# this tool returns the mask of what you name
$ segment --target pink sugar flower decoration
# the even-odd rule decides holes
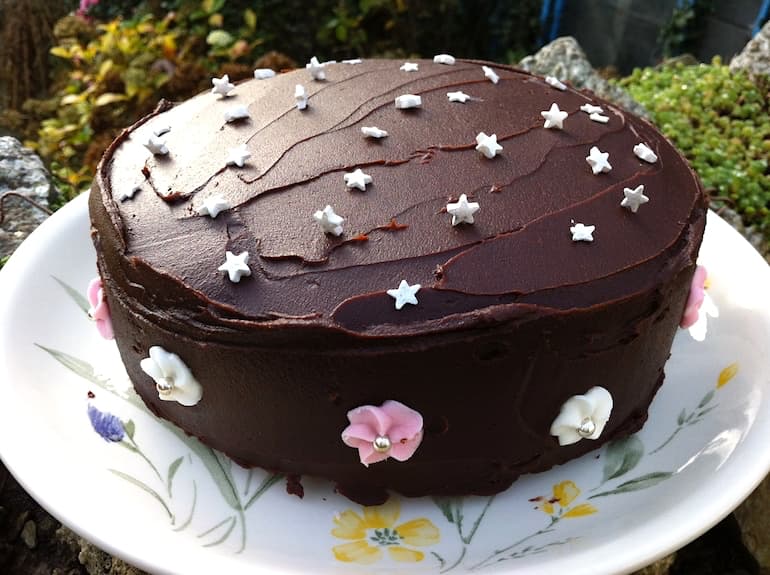
[[[392,457],[399,461],[405,461],[413,455],[420,444],[423,436],[423,419],[420,413],[395,400],[387,400],[380,406],[364,405],[349,411],[347,416],[351,424],[342,432],[342,440],[347,445],[358,449],[361,463],[366,466]]]
[[[102,337],[106,339],[113,339],[114,335],[109,308],[104,298],[104,295],[101,278],[96,276],[89,284],[87,292],[88,299],[91,306],[88,312],[89,316],[95,320],[97,329]]]
[[[707,271],[705,267],[701,266],[697,266],[693,277],[684,313],[679,324],[681,328],[686,329],[695,324],[698,320],[700,307],[703,303],[705,296],[705,284],[707,276]]]

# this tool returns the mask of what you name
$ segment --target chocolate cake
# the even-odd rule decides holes
[[[686,305],[707,215],[703,189],[685,160],[652,125],[591,94],[499,64],[456,60],[444,54],[432,61],[357,60],[322,64],[275,76],[260,70],[251,80],[234,86],[225,78],[215,79],[213,90],[176,105],[166,103],[118,136],[101,161],[89,200],[101,282],[94,301],[108,312],[117,345],[135,389],[153,412],[246,466],[331,479],[340,492],[365,503],[382,502],[390,489],[406,495],[494,493],[506,488],[521,474],[545,470],[640,429],[660,383]]]

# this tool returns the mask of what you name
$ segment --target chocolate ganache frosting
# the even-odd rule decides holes
[[[178,105],[162,103],[155,112],[122,133],[103,156],[90,196],[92,234],[119,350],[138,393],[152,411],[244,465],[330,478],[341,492],[367,504],[383,501],[389,488],[407,495],[489,493],[505,489],[519,474],[547,469],[640,428],[664,375],[663,368],[684,309],[705,224],[706,207],[702,186],[684,159],[652,125],[588,93],[555,87],[542,79],[506,66],[458,60],[453,66],[420,59],[417,71],[404,71],[396,60],[324,65],[325,80],[314,79],[308,69],[239,84],[227,95],[206,92]],[[358,452],[340,438],[352,409],[397,401],[421,415],[420,443],[411,457],[362,465]],[[550,429],[565,402],[599,385],[612,397],[612,411],[598,436],[562,446]],[[199,402],[188,406],[167,399],[141,364],[154,345],[178,356],[202,389]],[[235,282],[221,269],[228,251],[233,258],[247,252],[248,273]],[[341,233],[325,232],[313,216],[328,206],[343,219]],[[625,192],[640,189],[649,200],[634,211],[620,205]],[[467,222],[452,215],[447,204],[479,204]],[[477,148],[483,131],[502,147],[490,158]],[[404,279],[415,299],[397,309],[394,293]],[[152,153],[144,143],[159,132],[168,153]],[[215,218],[198,208],[218,196],[224,208]],[[605,170],[595,173],[586,157],[607,152]],[[394,102],[401,95],[419,96],[419,107],[398,108]],[[563,113],[546,129],[543,114],[555,103]],[[305,86],[308,107],[298,109],[295,85]],[[657,158],[640,160],[633,149],[642,142]],[[245,106],[249,116],[226,122],[225,114]],[[361,127],[378,127],[387,137],[366,137]],[[345,176],[360,168],[358,188]],[[497,81],[485,74],[483,64],[495,71]],[[590,116],[586,104],[602,108]]]

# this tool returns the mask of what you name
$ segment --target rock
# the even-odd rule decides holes
[[[644,568],[633,573],[633,575],[668,575],[673,564],[676,558],[676,552],[663,558]]]
[[[639,104],[623,89],[610,83],[595,71],[581,47],[574,38],[569,36],[558,38],[539,50],[536,54],[528,56],[521,60],[518,65],[523,69],[542,76],[553,76],[562,81],[571,83],[574,88],[591,90],[598,95],[637,115],[647,118],[648,114],[644,107]]]
[[[58,192],[52,184],[48,173],[39,157],[30,150],[23,147],[19,141],[11,137],[0,137],[0,213],[4,216],[0,221],[0,258],[10,255],[13,251],[48,215],[46,211],[50,202],[58,196]],[[40,205],[44,210],[23,199],[28,199]],[[6,197],[2,196],[9,192],[13,194]]]
[[[770,76],[770,22],[767,22],[757,35],[747,43],[743,50],[730,61],[730,70],[734,72],[741,70],[745,71],[752,75],[766,75]]]
[[[29,520],[25,523],[20,535],[20,536],[25,545],[31,550],[35,548],[37,544],[37,527],[34,521]]]
[[[63,526],[56,531],[56,538],[67,545],[72,549],[78,550],[78,560],[85,568],[86,572],[90,575],[146,575],[144,572],[117,558],[113,557],[96,547],[86,540],[78,536],[70,530]]]
[[[735,510],[734,514],[740,526],[743,543],[759,564],[761,570],[770,572],[770,519],[770,476],[767,476],[747,499]]]
[[[18,515],[15,519],[14,523],[9,534],[11,539],[15,539],[20,535],[23,528],[28,519],[30,514],[30,510],[25,510]]]

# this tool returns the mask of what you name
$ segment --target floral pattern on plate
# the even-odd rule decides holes
[[[631,571],[688,542],[735,507],[770,470],[766,439],[770,434],[770,392],[767,387],[767,358],[770,354],[770,268],[730,226],[711,213],[700,256],[710,272],[706,292],[719,314],[708,314],[707,337],[701,342],[684,330],[676,336],[664,383],[651,407],[649,422],[639,433],[545,472],[519,478],[510,489],[491,497],[392,498],[400,512],[390,525],[366,529],[366,540],[334,536],[335,519],[350,511],[364,520],[367,512],[334,492],[329,482],[303,477],[304,499],[294,497],[298,480],[257,470],[245,470],[149,413],[130,385],[113,342],[102,340],[87,313],[90,304],[82,295],[95,272],[86,200],[84,195],[57,212],[19,248],[0,274],[0,455],[28,492],[68,525],[104,549],[151,573],[200,575],[226,571],[229,575],[319,574],[340,575],[455,573],[596,575]],[[376,561],[364,566],[336,548],[357,541],[380,552]],[[395,561],[390,546],[405,549],[394,553],[413,560]],[[424,530],[410,531],[408,523],[419,520]]]

